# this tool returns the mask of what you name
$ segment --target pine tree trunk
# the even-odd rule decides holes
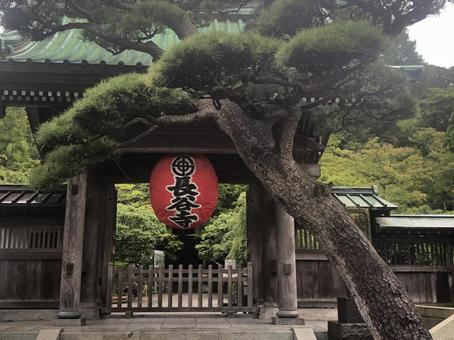
[[[251,119],[234,105],[217,119],[217,123],[231,138],[245,163],[268,191],[275,197],[296,220],[314,234],[322,249],[344,280],[354,298],[363,317],[375,339],[392,340],[413,339],[418,340],[431,339],[430,334],[424,327],[413,303],[392,270],[387,266],[341,204],[328,193],[323,193],[310,177],[304,173],[292,159],[283,158],[272,141],[272,134],[259,121]]]

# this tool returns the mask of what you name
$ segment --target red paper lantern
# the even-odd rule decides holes
[[[202,155],[169,155],[161,158],[155,166],[151,173],[149,183],[149,189],[151,204],[154,211],[158,219],[169,227],[181,229],[189,229],[198,227],[207,222],[212,215],[216,207],[219,195],[218,190],[218,179],[215,171],[207,157]]]

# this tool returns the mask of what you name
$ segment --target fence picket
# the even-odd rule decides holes
[[[161,265],[159,268],[159,272],[158,291],[158,307],[161,308],[162,308],[162,299],[164,287],[164,269]]]
[[[123,284],[122,272],[120,269],[118,272],[118,284],[117,301],[117,308],[121,309],[122,307],[123,286]]]
[[[142,306],[143,294],[143,265],[139,265],[139,271],[137,281],[137,285],[138,289],[137,293],[138,301],[138,308],[141,308]]]
[[[192,308],[192,303],[193,285],[193,265],[189,265],[188,270],[188,307]]]
[[[218,307],[223,307],[223,267],[224,266],[220,265],[218,267]]]
[[[247,277],[248,291],[248,295],[247,299],[248,303],[248,308],[252,308],[253,306],[253,280],[252,263],[250,262],[248,262],[247,267]]]
[[[228,292],[228,304],[229,310],[232,306],[232,266],[229,265],[228,268],[228,288],[227,286]]]
[[[153,282],[154,272],[152,264],[151,266],[150,264],[148,270],[147,289],[148,302],[147,304],[148,308],[152,308],[152,302],[153,286]]]
[[[127,305],[128,311],[132,311],[133,290],[134,278],[134,266],[133,264],[129,264],[128,267],[128,296]]]
[[[111,313],[112,305],[112,298],[113,294],[112,290],[113,280],[113,263],[109,261],[107,269],[107,284],[106,289],[107,293],[106,300],[106,314],[110,314]]]
[[[199,265],[198,267],[198,271],[197,275],[198,279],[198,307],[201,308],[202,308],[202,272],[203,268],[202,265]]]
[[[181,265],[179,265],[178,270],[178,307],[181,308],[182,306],[182,301],[183,283],[183,266]]]
[[[173,265],[169,265],[168,270],[168,307],[172,307],[173,293]]]
[[[212,292],[213,288],[212,275],[212,265],[209,265],[208,268],[208,308],[212,308],[212,297],[213,299]]]
[[[238,307],[242,307],[243,289],[242,290],[243,282],[242,283],[243,276],[243,270],[241,266],[238,266],[237,269],[237,305]]]

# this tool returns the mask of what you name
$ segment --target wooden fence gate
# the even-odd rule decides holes
[[[240,312],[254,314],[256,310],[253,301],[252,264],[248,263],[246,268],[239,266],[235,268],[229,267],[225,269],[221,266],[215,268],[211,265],[204,269],[201,265],[195,268],[191,265],[184,269],[181,264],[175,269],[171,264],[167,268],[161,267],[157,268],[129,265],[127,269],[114,268],[111,262],[108,270],[109,282],[106,313],[115,312],[125,312],[129,317],[134,312],[222,312],[230,314]]]

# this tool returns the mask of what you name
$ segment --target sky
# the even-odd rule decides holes
[[[448,67],[454,66],[454,4],[449,3],[438,16],[432,16],[409,27],[409,35],[411,40],[415,40],[418,53],[421,54],[426,62],[439,66]]]

